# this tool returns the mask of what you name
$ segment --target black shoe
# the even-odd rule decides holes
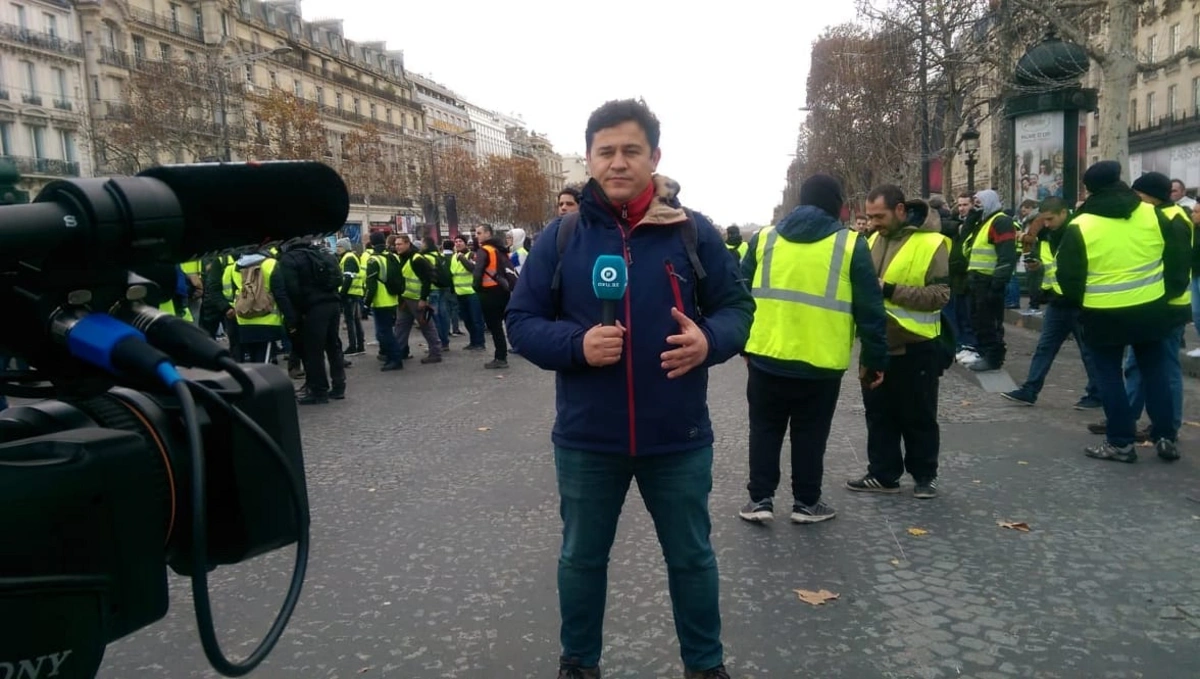
[[[851,491],[893,494],[900,492],[900,485],[897,481],[889,484],[879,480],[870,473],[858,479],[848,480],[845,485]]]
[[[349,368],[353,365],[351,361],[343,359],[343,367],[345,368]]]
[[[793,523],[806,524],[826,521],[836,517],[836,511],[831,507],[819,500],[814,505],[806,505],[799,502],[794,502],[792,512],[790,518]]]
[[[1115,447],[1106,440],[1100,444],[1095,446],[1090,446],[1085,449],[1085,455],[1091,458],[1129,463],[1133,463],[1137,461],[1137,455],[1133,445],[1122,447]]]
[[[1179,460],[1181,456],[1179,452],[1175,441],[1166,438],[1158,440],[1155,445],[1158,457],[1166,461],[1175,461]]]
[[[383,362],[387,362],[387,358],[386,355],[382,354],[378,354],[377,357],[376,357],[378,361]]]
[[[441,350],[444,352],[450,350],[451,348],[449,344],[445,344],[441,346]]]
[[[757,523],[773,520],[773,499],[769,497],[758,501],[751,500],[740,510],[738,514],[740,518],[748,522]]]
[[[1085,396],[1081,398],[1074,404],[1073,409],[1081,411],[1099,409],[1103,407],[1102,403],[1099,399]]]
[[[366,353],[364,348],[355,347],[344,353],[344,356],[349,357],[355,356],[362,355]]]
[[[388,362],[381,368],[381,372],[394,371],[398,370],[402,370],[404,366],[402,362],[397,361],[395,362]]]
[[[1007,400],[1026,406],[1034,406],[1037,398],[1023,388],[1005,393],[1001,393],[1001,397]]]
[[[333,388],[329,393],[329,398],[336,400],[345,400],[345,386],[343,386],[339,388]]]
[[[300,368],[290,368],[288,371],[289,377],[292,379],[301,379],[305,378],[306,374],[304,370]]]
[[[464,348],[467,351],[482,351],[486,350],[486,346],[481,344],[477,345],[469,345]]]
[[[434,364],[441,363],[443,360],[440,355],[436,356],[431,355],[423,357],[420,361],[421,364]]]
[[[599,667],[585,668],[580,666],[577,659],[572,658],[560,660],[560,667],[557,675],[558,679],[601,679],[601,671]]]
[[[299,405],[310,405],[329,404],[329,396],[326,394],[316,394],[311,392],[297,400]]]
[[[921,481],[916,481],[914,489],[914,497],[918,499],[932,499],[938,497],[938,489],[937,478]]]
[[[724,665],[719,665],[717,667],[702,671],[685,671],[685,679],[730,679],[730,676]]]
[[[497,359],[489,362],[484,365],[485,369],[508,369],[509,366],[506,360],[501,360]]]

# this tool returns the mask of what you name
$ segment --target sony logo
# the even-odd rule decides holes
[[[63,651],[42,656],[32,659],[23,659],[12,661],[0,661],[0,679],[40,679],[44,677],[54,677],[59,676],[59,671],[62,665],[73,651],[69,649]]]

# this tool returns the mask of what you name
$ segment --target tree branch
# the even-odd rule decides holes
[[[1200,50],[1195,47],[1187,47],[1171,56],[1157,61],[1145,63],[1139,62],[1136,69],[1140,73],[1153,73],[1181,62],[1186,58],[1193,58],[1200,57]]]
[[[1080,30],[1062,14],[1060,10],[1065,7],[1065,2],[1050,3],[1045,0],[1012,0],[1014,5],[1035,13],[1047,21],[1060,33],[1070,41],[1084,48],[1090,58],[1097,62],[1102,68],[1106,67],[1110,61],[1109,55],[1094,48],[1091,44],[1087,35]],[[1103,0],[1078,0],[1082,2],[1093,2],[1100,6],[1107,6],[1107,2]]]

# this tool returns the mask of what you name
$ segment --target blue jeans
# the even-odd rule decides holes
[[[1197,276],[1192,279],[1191,288],[1191,302],[1193,317],[1193,322],[1198,333],[1200,333],[1200,276]]]
[[[633,478],[653,521],[667,565],[669,590],[683,665],[690,671],[705,671],[723,663],[718,595],[719,585],[717,563],[710,541],[711,524],[708,501],[712,485],[713,448],[709,447],[684,453],[638,457],[568,450],[555,446],[555,458],[563,531],[563,541],[558,570],[563,658],[575,658],[585,667],[597,666],[601,655],[609,557],[625,497]]]
[[[459,321],[460,323],[460,309],[457,295],[452,291],[448,290],[443,293],[444,303],[447,313],[446,315],[453,333],[458,333],[460,330]]]
[[[380,351],[388,363],[399,363],[402,357],[401,348],[394,332],[394,328],[396,321],[397,307],[376,307],[372,309],[375,325],[375,335],[380,347]]]
[[[1021,292],[1019,283],[1015,274],[1009,280],[1006,288],[1005,299],[1005,308],[1019,308],[1020,304]]]
[[[437,336],[443,348],[449,347],[449,317],[446,311],[445,296],[442,290],[438,289],[431,290],[427,301],[434,311],[433,321],[437,332]]]
[[[1079,323],[1080,309],[1051,304],[1045,310],[1041,332],[1035,352],[1032,358],[1027,379],[1021,389],[1036,398],[1044,386],[1045,379],[1062,345],[1073,332],[1079,348],[1087,376],[1084,398],[1099,399],[1100,395],[1096,384],[1090,348],[1080,341]]]
[[[1182,427],[1183,384],[1181,363],[1179,354],[1182,343],[1185,326],[1179,326],[1164,341],[1165,362],[1173,415],[1173,428],[1177,431]],[[1145,406],[1145,391],[1142,379],[1142,372],[1132,351],[1126,351],[1124,365],[1125,390],[1135,421],[1140,418]]]
[[[459,307],[460,317],[467,330],[469,339],[469,346],[485,347],[485,336],[486,326],[483,314],[481,301],[478,294],[471,294],[459,296]]]
[[[977,342],[971,320],[971,301],[968,293],[956,294],[952,293],[945,311],[950,320],[956,335],[957,348],[974,347]]]
[[[1121,345],[1092,345],[1093,360],[1106,418],[1108,443],[1121,448],[1134,443],[1137,418],[1127,397],[1122,369],[1125,347]],[[1178,431],[1173,425],[1172,401],[1169,392],[1167,341],[1161,340],[1133,345],[1132,348],[1145,383],[1145,407],[1152,424],[1151,436],[1153,440],[1165,439],[1176,440]]]

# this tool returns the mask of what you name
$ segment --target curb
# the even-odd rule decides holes
[[[1022,316],[1017,309],[1005,309],[1005,322],[1010,325],[1040,332],[1042,327],[1042,316]],[[1185,351],[1180,351],[1180,359],[1183,375],[1190,377],[1200,379],[1200,358],[1188,357]]]

